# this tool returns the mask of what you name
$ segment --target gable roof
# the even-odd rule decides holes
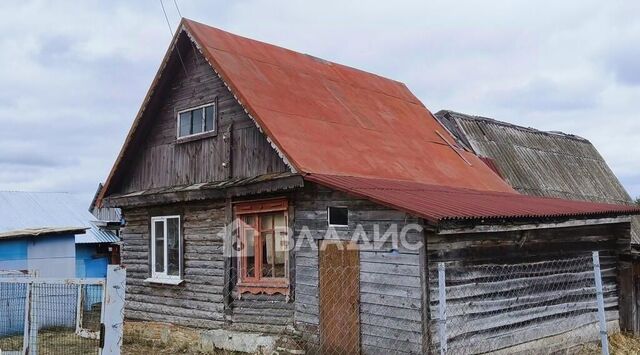
[[[133,138],[138,132],[146,108],[181,34],[185,32],[289,167],[309,180],[331,185],[332,179],[314,179],[314,177],[337,177],[359,183],[360,179],[381,185],[380,190],[388,183],[427,186],[427,190],[458,191],[457,211],[463,217],[468,210],[462,202],[467,194],[470,199],[484,192],[502,194],[498,202],[516,198],[521,204],[535,202],[519,195],[474,153],[457,145],[454,137],[409,90],[404,84],[373,74],[272,45],[235,35],[191,20],[183,19],[168,51],[102,191],[100,199],[109,194],[112,182],[132,147]],[[623,206],[616,209],[608,205],[583,205],[572,212],[569,205],[556,202],[551,210],[545,208],[545,201],[536,201],[525,213],[531,216],[574,216],[577,212],[634,213],[640,210]],[[454,214],[450,208],[450,214],[414,210],[432,222]],[[397,202],[398,209],[412,210],[416,196],[398,192],[397,197],[405,197],[404,208]],[[513,210],[502,210],[500,216],[519,216],[522,205],[512,205]],[[425,200],[417,204],[431,204],[430,195],[419,193]],[[483,209],[476,209],[479,216],[496,206],[488,205]],[[349,191],[358,194],[353,184],[346,184],[355,190]],[[478,205],[483,203],[482,198],[475,198]],[[376,201],[376,196],[363,194]]]
[[[510,187],[473,154],[449,145],[454,140],[425,107],[402,83],[373,74],[233,34],[183,18],[170,49],[175,48],[180,33],[186,33],[283,158],[297,172],[398,179],[425,183],[495,191],[513,191]],[[105,193],[109,193],[112,178],[130,148],[131,136],[135,134],[144,110],[144,104],[106,183]],[[148,96],[152,94],[159,78],[155,78]]]
[[[95,219],[73,195],[66,193],[0,191],[0,238],[12,238],[32,236],[40,236],[65,233],[72,234],[81,234],[76,236],[76,243],[111,243],[118,242],[119,238],[110,232],[99,229],[93,222]]]
[[[458,143],[482,157],[487,157],[499,172],[516,191],[528,195],[554,197],[576,200],[620,204],[632,204],[632,200],[620,182],[592,143],[586,139],[575,135],[558,132],[548,132],[521,126],[485,117],[470,115],[448,110],[443,110],[436,113],[436,117],[455,135]],[[631,234],[633,243],[640,243],[640,217],[633,217]]]
[[[479,156],[491,158],[500,172],[515,190],[528,195],[547,196],[590,201],[614,203],[630,203],[631,199],[622,185],[594,146],[586,139],[573,135],[560,132],[546,132],[484,117],[468,115],[452,111],[444,110],[436,113],[437,118],[455,135],[459,142]]]

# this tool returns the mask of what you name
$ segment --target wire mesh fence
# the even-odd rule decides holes
[[[273,269],[276,273],[278,268],[272,266],[279,261],[270,257],[267,250],[258,259],[262,277],[257,283],[249,284],[242,274],[256,275],[254,268],[242,268],[248,264],[253,266],[253,261],[234,260],[234,264],[241,266],[232,268],[226,296],[226,322],[221,326],[229,330],[254,331],[273,334],[286,344],[276,343],[276,349],[297,353],[303,351],[309,354],[408,353],[423,354],[424,331],[423,327],[424,307],[419,254],[397,254],[386,252],[361,252],[356,244],[339,247],[329,246],[321,251],[298,250],[295,262],[295,277],[289,278],[290,284],[278,284],[277,279],[269,278]]]
[[[603,349],[607,350],[605,318],[616,318],[617,296],[615,290],[615,270],[607,264],[603,274],[610,282],[603,286],[600,269],[599,255],[595,254],[562,259],[531,262],[523,262],[504,265],[488,264],[467,265],[456,263],[439,263],[430,267],[431,290],[430,295],[431,316],[433,320],[431,345],[434,350],[442,354],[477,354],[493,352],[550,352],[592,342],[602,341]]]
[[[116,299],[117,293],[111,293],[111,298],[106,295],[105,279],[59,279],[28,277],[17,275],[6,275],[0,278],[0,350],[2,354],[81,355],[108,353],[101,350],[104,341],[105,299],[110,303],[117,301],[124,304],[124,282],[117,287],[123,299]],[[123,326],[123,313],[120,309],[115,315],[110,315],[112,320],[110,329]],[[118,348],[123,340],[119,339]]]

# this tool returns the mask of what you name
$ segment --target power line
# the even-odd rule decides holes
[[[183,19],[183,17],[180,11],[179,7],[177,3],[177,0],[173,0],[175,6],[178,13],[181,19],[182,17]]]
[[[171,36],[173,36],[173,31],[164,6],[163,1],[164,0],[159,0],[167,24],[170,31]],[[176,46],[175,48],[179,58],[182,67],[186,76],[188,75],[187,72],[183,59],[180,52],[180,49],[176,42]],[[175,2],[175,0],[174,0],[174,4]],[[177,2],[176,5],[177,7]]]

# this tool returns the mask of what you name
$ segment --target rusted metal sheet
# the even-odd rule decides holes
[[[373,74],[225,32],[190,20],[184,20],[183,26],[211,64],[255,121],[299,172],[409,180],[429,184],[507,192],[512,191],[511,187],[498,177],[472,153],[448,145],[446,141],[455,141],[425,107],[402,83]]]
[[[514,189],[524,194],[531,195],[563,198],[575,200],[621,204],[631,204],[632,200],[622,185],[594,146],[586,139],[574,135],[557,132],[546,132],[484,117],[474,116],[451,111],[439,111],[436,116],[456,137],[458,143],[477,154],[491,159],[497,170]],[[632,222],[632,240],[640,244],[640,217],[633,217]]]
[[[434,224],[445,220],[553,218],[558,217],[588,217],[610,215],[640,214],[640,207],[568,200],[523,195],[516,193],[491,192],[432,185],[406,181],[312,174],[307,174],[304,179],[332,188],[364,197],[373,201],[405,211],[424,218]]]

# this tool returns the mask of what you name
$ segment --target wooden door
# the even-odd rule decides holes
[[[359,275],[359,251],[356,243],[343,241],[331,241],[325,240],[321,241],[319,278],[320,286],[320,337],[322,354],[328,355],[337,354],[360,354],[360,338]]]

